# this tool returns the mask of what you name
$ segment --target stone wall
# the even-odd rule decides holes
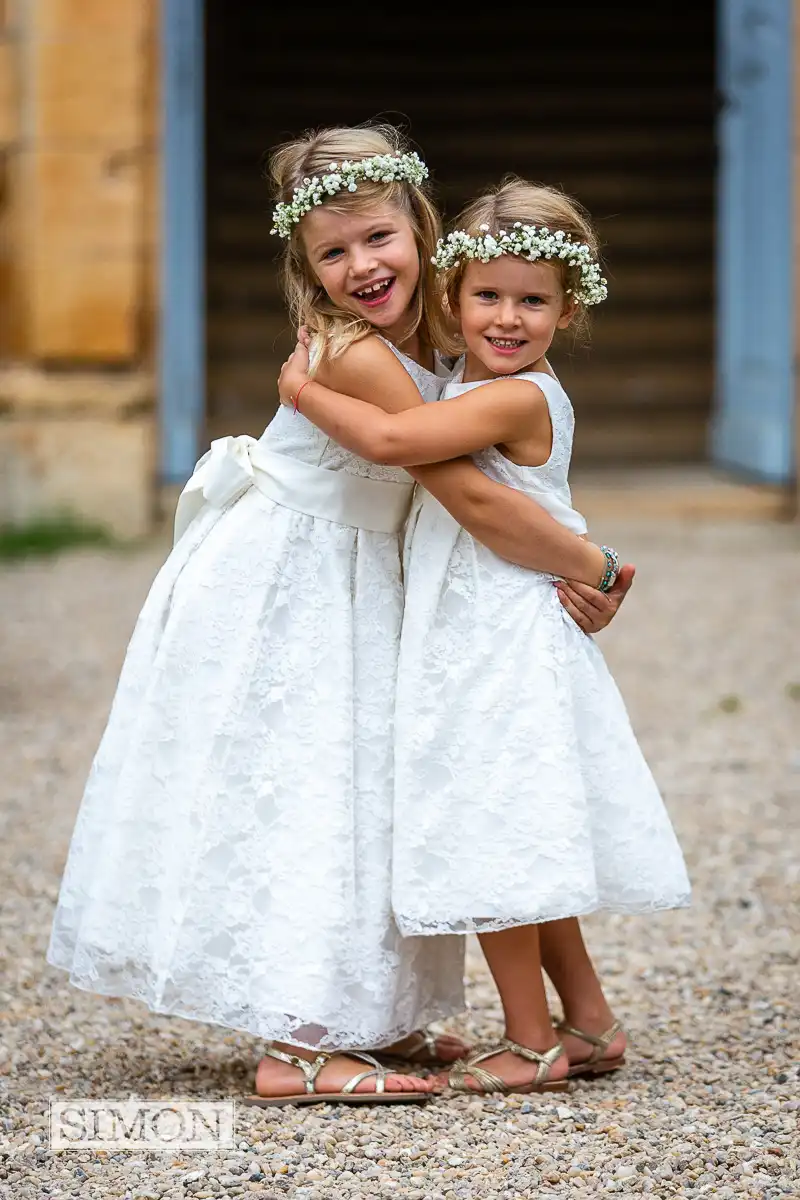
[[[151,526],[155,491],[155,398],[154,345],[157,266],[157,0],[0,0],[0,521],[22,522],[61,510],[105,524],[126,537],[141,534]]]

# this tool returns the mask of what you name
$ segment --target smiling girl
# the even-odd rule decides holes
[[[624,1041],[585,954],[576,917],[601,908],[621,912],[646,912],[687,904],[690,890],[680,850],[654,780],[638,746],[620,696],[594,641],[583,636],[558,603],[552,574],[522,569],[480,544],[428,494],[423,497],[409,525],[405,562],[406,597],[398,675],[393,905],[398,925],[407,937],[477,932],[503,1001],[507,1037],[496,1046],[452,1070],[449,1082],[461,1091],[557,1090],[569,1075],[620,1066]],[[439,402],[393,415],[307,380],[302,347],[283,371],[281,399],[299,398],[301,411],[339,442],[376,463],[413,466],[469,453],[485,475],[534,499],[566,527],[581,532],[586,525],[572,507],[568,479],[574,421],[572,408],[546,357],[557,332],[585,318],[587,307],[606,298],[594,231],[580,207],[556,190],[511,180],[472,203],[435,255],[447,304],[459,322],[465,356]],[[568,1046],[556,1039],[543,985],[540,926],[559,939],[585,987],[563,1029]],[[606,587],[618,573],[617,555],[604,547]]]

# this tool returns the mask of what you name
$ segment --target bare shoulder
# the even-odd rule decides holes
[[[408,380],[414,386],[407,373],[389,347],[376,335],[368,335],[354,342],[340,355],[324,364],[317,375],[319,382],[336,391],[351,393],[354,387],[359,389],[366,384],[374,385],[379,376],[382,381],[393,377],[399,381]]]
[[[528,379],[514,377],[495,379],[482,384],[480,388],[472,388],[472,394],[480,393],[481,397],[492,402],[519,408],[539,409],[543,406],[547,410],[547,402],[543,391],[536,383]]]

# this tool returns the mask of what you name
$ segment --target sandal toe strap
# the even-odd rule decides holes
[[[512,1090],[512,1086],[500,1077],[480,1066],[481,1063],[502,1053],[508,1051],[528,1061],[538,1063],[538,1068],[534,1083],[538,1085],[546,1080],[551,1067],[564,1053],[562,1044],[558,1043],[546,1052],[540,1053],[530,1049],[508,1039],[504,1039],[500,1043],[455,1064],[449,1073],[448,1078],[449,1085],[454,1091],[475,1093],[476,1089],[467,1083],[468,1076],[478,1083],[483,1092],[496,1092],[507,1094]]]
[[[556,1023],[557,1030],[562,1033],[574,1036],[594,1047],[588,1059],[584,1061],[586,1065],[590,1065],[600,1060],[604,1055],[610,1044],[621,1030],[622,1026],[620,1021],[615,1021],[610,1028],[600,1035],[595,1035],[571,1026],[562,1021]]]
[[[341,1093],[347,1095],[353,1094],[360,1083],[369,1078],[375,1077],[375,1094],[381,1094],[385,1092],[385,1084],[387,1073],[374,1057],[365,1053],[349,1051],[342,1055],[370,1064],[368,1069],[355,1075],[342,1086]]]
[[[449,1075],[450,1085],[454,1090],[472,1092],[476,1091],[467,1082],[467,1077],[473,1078],[480,1086],[483,1091],[508,1094],[511,1085],[500,1077],[480,1066],[481,1063],[506,1051],[510,1051],[526,1059],[540,1063],[536,1078],[537,1084],[547,1073],[550,1066],[562,1053],[560,1044],[544,1055],[539,1054],[505,1038],[502,1042],[455,1064]]]
[[[506,1095],[509,1086],[504,1080],[478,1065],[482,1061],[497,1054],[498,1050],[494,1049],[483,1054],[479,1054],[468,1060],[457,1062],[448,1074],[448,1081],[451,1089],[458,1092],[475,1093],[476,1089],[467,1082],[468,1078],[472,1078],[483,1092],[499,1092]]]
[[[558,1043],[550,1049],[542,1053],[530,1049],[508,1039],[503,1039],[502,1048],[528,1061],[538,1063],[537,1075],[534,1082],[538,1084],[546,1080],[552,1066],[564,1053],[562,1044]]]
[[[309,1060],[289,1054],[275,1048],[272,1043],[268,1043],[264,1050],[265,1055],[299,1069],[303,1074],[306,1093],[312,1094],[316,1092],[316,1081],[321,1070],[332,1058],[340,1056],[356,1059],[367,1064],[368,1069],[358,1073],[346,1082],[340,1090],[343,1095],[353,1094],[360,1083],[370,1078],[375,1078],[375,1094],[382,1094],[386,1091],[385,1084],[387,1072],[375,1058],[368,1054],[352,1051],[336,1053],[319,1052],[313,1060]]]

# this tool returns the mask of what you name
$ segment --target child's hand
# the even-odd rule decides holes
[[[298,341],[292,354],[284,363],[279,376],[278,387],[280,400],[283,405],[293,406],[295,396],[304,383],[308,382],[309,354],[307,347]]]
[[[605,628],[614,617],[632,585],[635,574],[635,567],[629,564],[621,567],[617,579],[609,592],[605,593],[581,583],[572,581],[558,581],[557,586],[561,602],[573,619],[586,634],[594,634]]]

